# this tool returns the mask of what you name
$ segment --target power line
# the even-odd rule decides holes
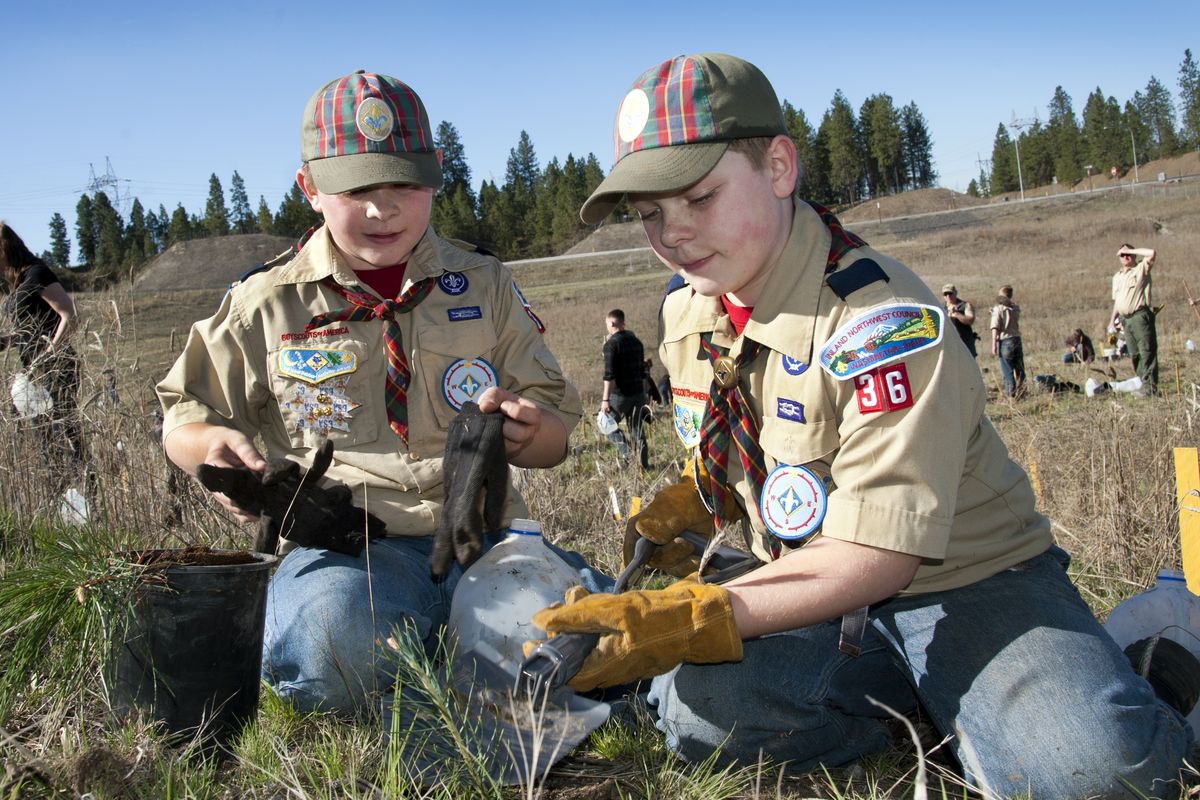
[[[90,177],[87,186],[87,191],[93,194],[99,191],[104,191],[120,217],[125,217],[125,207],[129,200],[128,179],[121,179],[116,176],[108,156],[106,156],[106,170],[104,175],[97,177],[93,164],[89,163]],[[121,190],[121,183],[126,184],[125,192]]]

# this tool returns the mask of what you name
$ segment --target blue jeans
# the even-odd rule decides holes
[[[1174,795],[1161,781],[1172,780],[1192,744],[1192,732],[1183,717],[1157,698],[1095,618],[1065,574],[1066,553],[1055,549],[968,587],[930,594],[895,598],[873,607],[860,656],[851,659],[838,651],[838,621],[746,642],[742,662],[718,665],[686,665],[653,680],[650,696],[669,747],[690,761],[700,761],[719,749],[722,758],[754,763],[762,753],[799,771],[840,765],[889,746],[888,713],[867,701],[869,696],[904,714],[921,707],[950,744],[968,780],[1001,796],[1026,795],[1035,798],[1130,797],[1119,777],[1151,796]]]
[[[262,675],[275,692],[301,710],[353,713],[367,707],[379,693],[391,690],[394,660],[385,654],[384,643],[397,627],[410,626],[433,658],[449,613],[452,596],[464,569],[455,561],[444,580],[435,583],[430,576],[431,537],[389,537],[372,542],[357,558],[318,548],[298,548],[288,553],[276,570],[268,590]],[[546,542],[580,573],[581,583],[592,592],[608,590],[613,581],[589,567],[581,556],[561,550]],[[484,548],[489,548],[503,538],[502,533],[488,535]]]
[[[999,340],[999,362],[1003,378],[1004,392],[1007,397],[1016,397],[1023,393],[1024,389],[1025,375],[1022,346],[1020,337]]]

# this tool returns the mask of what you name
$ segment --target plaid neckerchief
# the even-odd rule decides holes
[[[387,381],[385,401],[390,429],[407,445],[408,428],[406,394],[410,379],[410,372],[401,339],[401,331],[395,315],[408,312],[423,300],[433,288],[435,280],[429,277],[416,283],[394,300],[380,300],[369,293],[352,291],[340,285],[330,276],[320,282],[347,300],[352,305],[315,315],[305,327],[306,332],[335,322],[346,321],[365,321],[380,319],[383,323],[383,337],[387,352]]]
[[[707,358],[713,366],[714,374],[702,428],[699,449],[709,476],[708,487],[699,487],[701,496],[709,506],[718,527],[724,523],[723,514],[729,491],[727,483],[730,438],[736,446],[743,469],[750,483],[756,512],[766,478],[765,458],[759,442],[760,424],[741,386],[742,368],[752,363],[766,346],[746,337],[738,357],[732,358],[721,348],[712,343],[712,332],[701,334],[700,357]],[[831,245],[827,258],[826,273],[834,271],[840,259],[852,250],[866,245],[865,241],[844,229],[834,215],[826,209],[808,201],[831,233]]]

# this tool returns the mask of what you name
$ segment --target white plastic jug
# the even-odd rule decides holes
[[[1120,603],[1111,613],[1106,622],[1106,629],[1122,649],[1133,643],[1157,634],[1181,645],[1200,660],[1200,598],[1187,589],[1185,576],[1179,570],[1163,569],[1158,572],[1156,584],[1151,588]],[[1187,717],[1195,731],[1200,731],[1200,704]]]
[[[524,660],[523,645],[525,641],[545,639],[545,633],[530,621],[535,613],[553,603],[562,601],[567,590],[580,582],[578,574],[556,553],[546,546],[539,522],[517,518],[511,522],[508,535],[469,567],[458,583],[452,600],[448,626],[448,638],[456,653],[465,653],[482,640],[510,662],[513,670]]]

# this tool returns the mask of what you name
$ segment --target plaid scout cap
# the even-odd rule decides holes
[[[668,192],[686,188],[703,178],[723,156],[730,140],[787,134],[779,102],[770,82],[757,67],[735,56],[717,53],[677,56],[641,73],[620,104],[614,127],[614,168],[584,204],[579,215],[587,224],[594,224],[606,217],[627,193]]]
[[[318,189],[327,194],[341,193],[373,185],[393,183],[415,184],[436,188],[442,187],[442,175],[427,113],[416,91],[394,77],[360,71],[329,82],[310,98],[305,108],[301,130],[301,161],[307,164]]]

